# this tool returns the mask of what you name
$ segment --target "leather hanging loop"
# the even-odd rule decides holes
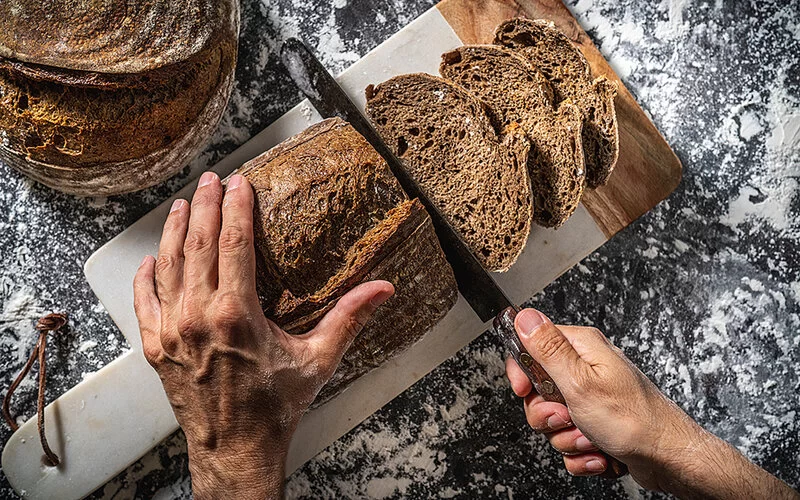
[[[11,429],[15,431],[19,428],[9,409],[12,396],[17,388],[30,370],[35,360],[39,360],[38,394],[37,401],[37,425],[42,448],[51,466],[56,466],[60,463],[60,459],[50,448],[46,438],[44,413],[46,381],[46,356],[47,334],[62,329],[67,323],[68,319],[65,313],[51,313],[39,319],[36,324],[36,329],[39,333],[39,338],[24,367],[10,386],[3,400],[2,407],[3,416]]]

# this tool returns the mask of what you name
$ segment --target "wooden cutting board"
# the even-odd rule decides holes
[[[616,102],[620,131],[620,160],[607,186],[586,193],[582,204],[570,220],[557,231],[534,227],[524,253],[508,273],[496,275],[498,283],[512,300],[523,303],[675,189],[681,177],[681,163],[562,3],[556,0],[445,0],[368,54],[337,78],[344,89],[363,109],[365,85],[380,82],[398,74],[420,71],[437,73],[440,54],[464,43],[490,42],[494,27],[504,20],[519,15],[552,20],[580,46],[596,73],[619,83],[619,94]],[[131,350],[48,405],[46,416],[50,444],[63,460],[58,469],[42,465],[35,418],[28,421],[10,438],[3,451],[2,465],[11,485],[31,498],[79,498],[98,488],[178,428],[157,376],[142,356],[130,284],[143,255],[156,253],[163,222],[174,197],[192,198],[193,182],[98,250],[86,263],[85,270],[88,282],[131,345]],[[417,345],[361,378],[335,399],[305,416],[292,442],[287,469],[289,474],[486,330],[488,326],[481,323],[461,297],[453,309]],[[222,176],[321,118],[304,101],[212,168]]]

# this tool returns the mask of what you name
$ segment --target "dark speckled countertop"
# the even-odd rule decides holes
[[[663,391],[703,425],[740,449],[745,455],[797,488],[800,484],[800,376],[800,194],[800,1],[784,0],[752,2],[741,0],[569,0],[567,4],[683,161],[684,179],[674,194],[531,300],[558,322],[594,325],[603,330]],[[292,475],[287,483],[289,498],[368,497],[634,498],[644,495],[631,480],[612,482],[570,477],[546,442],[527,428],[520,402],[512,394],[503,376],[501,352],[492,336],[482,336]],[[73,329],[52,343],[48,372],[50,400],[122,353],[126,343],[83,279],[82,264],[93,251],[188,182],[187,171],[157,188],[130,195],[105,199],[78,199],[49,191],[0,163],[0,383],[6,386],[19,370],[35,341],[31,323],[45,310],[71,311]],[[237,83],[227,113],[209,148],[196,162],[212,165],[300,101],[299,93],[280,69],[275,50],[281,39],[296,34],[310,41],[331,71],[339,72],[434,4],[433,0],[244,0]],[[189,498],[190,486],[183,436],[178,433],[96,493],[97,498]],[[30,381],[21,386],[14,411],[30,416],[35,406],[35,389]],[[0,474],[0,497],[14,497],[4,476]],[[11,434],[3,424],[0,443]]]

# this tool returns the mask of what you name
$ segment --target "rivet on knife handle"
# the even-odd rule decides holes
[[[515,330],[514,321],[518,311],[513,306],[503,310],[494,320],[494,328],[517,363],[530,380],[536,390],[545,400],[557,402],[566,405],[565,399],[550,376],[533,358],[526,350],[520,341]]]
[[[514,307],[507,307],[494,320],[494,329],[519,366],[529,379],[538,393],[546,400],[568,405],[563,396],[553,380],[535,359],[530,355],[522,344],[517,335],[514,323],[518,310]],[[615,479],[628,474],[628,469],[625,464],[603,452],[607,460],[607,469],[599,476],[608,479]]]

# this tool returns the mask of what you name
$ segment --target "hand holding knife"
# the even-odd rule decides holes
[[[291,37],[284,44],[281,51],[281,58],[292,78],[321,115],[326,118],[339,117],[348,122],[366,139],[387,162],[391,170],[408,196],[419,199],[429,214],[445,255],[454,272],[459,291],[483,322],[493,320],[494,331],[498,334],[516,362],[531,381],[535,389],[544,399],[566,405],[566,401],[553,380],[525,349],[515,332],[514,321],[518,310],[472,253],[460,236],[449,224],[436,206],[432,203],[371,125],[334,79],[303,43]],[[627,466],[609,456],[608,461],[609,465],[603,477],[615,478],[627,474]]]

